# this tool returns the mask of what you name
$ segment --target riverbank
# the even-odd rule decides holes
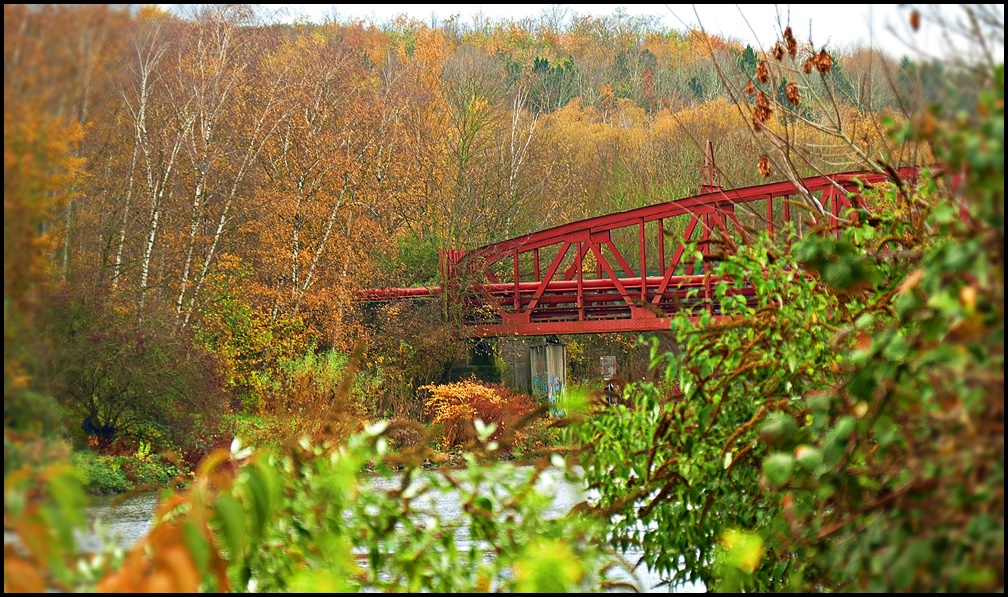
[[[103,449],[95,445],[74,448],[73,443],[61,434],[42,435],[5,429],[5,476],[14,470],[25,467],[38,471],[52,463],[67,462],[77,470],[87,494],[93,496],[122,495],[130,492],[185,487],[203,458],[196,459],[194,455],[184,462],[169,445],[155,447],[150,443],[120,441]],[[389,452],[385,461],[392,466],[421,466],[426,469],[439,467],[458,468],[465,466],[464,452],[474,448],[475,438],[471,420],[464,433],[445,433],[445,425],[398,419],[390,422],[386,436]],[[533,465],[560,447],[560,433],[547,418],[535,418],[524,422],[520,430],[497,430],[493,437],[498,445],[494,460]],[[268,434],[266,430],[291,432],[268,417],[247,417],[233,421],[232,434],[245,440],[242,444],[274,449],[281,447],[284,433]],[[465,427],[464,422],[454,421],[456,431]],[[366,423],[359,422],[351,428],[361,431]],[[230,441],[218,438],[218,445],[227,446]]]

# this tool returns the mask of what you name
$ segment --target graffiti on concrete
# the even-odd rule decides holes
[[[561,409],[556,405],[558,401],[562,402],[562,398],[564,391],[563,379],[557,375],[548,375],[544,373],[533,378],[532,384],[533,393],[536,397],[545,398],[550,406],[551,412],[554,416],[561,413]]]
[[[532,388],[533,394],[537,397],[545,397],[549,395],[550,391],[549,392],[550,385],[548,381],[548,376],[546,373],[542,373],[534,377],[532,381]]]

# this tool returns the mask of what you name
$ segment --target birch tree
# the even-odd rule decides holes
[[[183,328],[190,323],[198,297],[234,219],[237,206],[249,191],[246,181],[265,142],[284,119],[278,111],[278,93],[282,90],[285,80],[283,72],[277,72],[267,79],[254,79],[249,67],[249,55],[255,48],[242,29],[251,22],[252,14],[246,6],[214,5],[200,13],[189,44],[190,54],[178,74],[178,94],[191,94],[195,119],[185,142],[190,168],[188,193],[190,197],[188,235],[183,249],[178,293],[175,301],[176,325]]]
[[[138,317],[142,318],[150,287],[152,259],[158,235],[158,227],[179,166],[179,155],[197,117],[192,108],[192,98],[166,98],[155,93],[165,66],[162,62],[169,48],[168,42],[162,39],[162,23],[154,22],[149,30],[138,39],[135,48],[134,86],[124,92],[126,105],[132,117],[134,133],[134,149],[137,155],[136,172],[130,174],[128,206],[135,186],[146,215],[144,244],[140,260]]]
[[[281,126],[265,146],[263,157],[265,180],[260,192],[264,198],[259,225],[258,263],[263,266],[260,274],[271,302],[271,317],[299,316],[314,292],[329,296],[346,287],[355,240],[349,236],[360,228],[348,222],[374,213],[374,194],[367,189],[375,184],[371,161],[380,154],[379,145],[387,120],[381,119],[378,81],[365,65],[361,50],[343,37],[352,33],[333,26],[302,37],[277,52],[275,67],[289,69],[291,84]],[[322,311],[334,306],[322,304]]]

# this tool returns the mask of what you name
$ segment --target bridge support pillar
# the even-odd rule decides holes
[[[552,402],[567,389],[567,345],[554,338],[502,337],[498,345],[500,358],[505,364],[504,381],[513,391],[529,394],[540,400]]]
[[[556,406],[557,401],[561,402],[567,386],[566,380],[567,362],[567,345],[558,341],[547,341],[532,346],[530,352],[530,373],[532,385],[532,395],[539,400],[544,399],[549,403],[554,414],[559,410]]]
[[[514,336],[516,337],[499,337],[498,351],[505,370],[502,375],[502,381],[512,390],[518,393],[531,394],[532,390],[530,371],[530,348],[533,338]]]

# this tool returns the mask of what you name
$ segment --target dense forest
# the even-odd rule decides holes
[[[605,18],[569,14],[557,8],[517,21],[461,23],[456,17],[433,26],[402,17],[381,26],[366,21],[265,22],[253,5],[189,5],[184,16],[139,4],[5,4],[5,478],[20,465],[42,466],[54,454],[161,455],[165,471],[195,472],[200,461],[239,434],[252,443],[273,445],[302,435],[342,442],[372,421],[393,420],[392,447],[412,447],[424,427],[434,431],[433,447],[456,449],[481,432],[462,411],[483,414],[501,425],[537,413],[535,399],[475,383],[448,384],[470,348],[462,329],[445,319],[443,306],[388,305],[378,319],[353,300],[360,289],[441,284],[438,256],[594,216],[697,195],[706,142],[711,140],[723,185],[728,189],[819,174],[953,161],[935,140],[961,114],[986,119],[994,109],[993,138],[1001,143],[1000,205],[994,200],[995,237],[1002,240],[988,270],[963,274],[971,290],[957,296],[1003,298],[1003,52],[999,61],[895,60],[869,48],[830,48],[786,30],[773,48],[753,48],[716,32],[669,30],[619,11]],[[761,377],[751,385],[790,421],[741,410],[724,426],[739,431],[708,439],[723,445],[710,461],[729,469],[729,446],[767,421],[759,437],[793,435],[797,426],[836,442],[845,414],[866,409],[864,395],[831,410],[828,429],[802,423],[805,412],[770,398],[780,394],[814,395],[850,378],[873,389],[886,385],[857,373],[865,364],[830,361],[829,342],[851,342],[843,351],[868,350],[869,328],[910,310],[895,296],[932,275],[946,281],[960,274],[948,253],[925,260],[934,235],[926,216],[906,215],[922,205],[880,195],[893,212],[853,218],[853,240],[843,247],[802,244],[796,258],[811,270],[858,250],[876,256],[894,250],[899,263],[877,275],[855,267],[850,287],[835,289],[840,303],[820,302],[813,287],[794,298],[806,318],[815,309],[825,321],[813,332],[807,322],[779,330],[807,365],[828,367],[785,390]],[[627,335],[570,339],[573,378],[588,380],[601,354],[620,354],[664,375],[626,387],[625,397],[679,405],[689,390],[672,354],[712,359],[712,369],[757,367],[744,361],[759,343],[752,338],[718,353],[719,340],[694,345],[684,331],[675,348]],[[1003,588],[1003,399],[1000,462],[994,471],[973,472],[996,486],[1000,474],[1000,569],[989,569],[985,557],[961,556],[975,566],[966,577],[860,584],[821,568],[810,543],[788,547],[808,557],[808,568],[786,568],[784,552],[766,556],[781,568],[767,569],[755,584],[724,571],[723,562],[697,564],[712,588],[716,576],[728,583],[717,587],[858,589],[942,587]],[[508,439],[527,454],[564,443],[602,442],[590,427],[564,435],[545,418]],[[965,33],[977,45],[992,30],[1003,47],[1003,18],[989,8],[970,9],[976,28]],[[1003,306],[984,316],[1003,389]],[[635,473],[620,490],[637,497],[673,490],[664,484],[690,476],[680,471],[634,489]],[[836,472],[885,466],[851,447]],[[786,256],[738,256],[754,260],[739,272],[769,269],[767,285]],[[893,305],[872,305],[853,288],[870,283]],[[869,435],[890,438],[908,421],[895,416]],[[652,421],[637,431],[662,438],[673,423]],[[898,362],[912,340],[877,349]],[[832,503],[836,512],[866,517],[872,508]],[[758,507],[777,508],[801,499],[773,494]],[[795,530],[814,508],[783,514]],[[673,569],[666,557],[690,551],[657,552],[650,564]],[[765,455],[760,449],[736,447],[735,459]],[[983,124],[959,124],[956,143]],[[237,582],[211,564],[218,583]],[[937,391],[928,397],[948,406],[952,397]],[[801,293],[800,283],[773,292]],[[759,362],[787,363],[779,353]]]

